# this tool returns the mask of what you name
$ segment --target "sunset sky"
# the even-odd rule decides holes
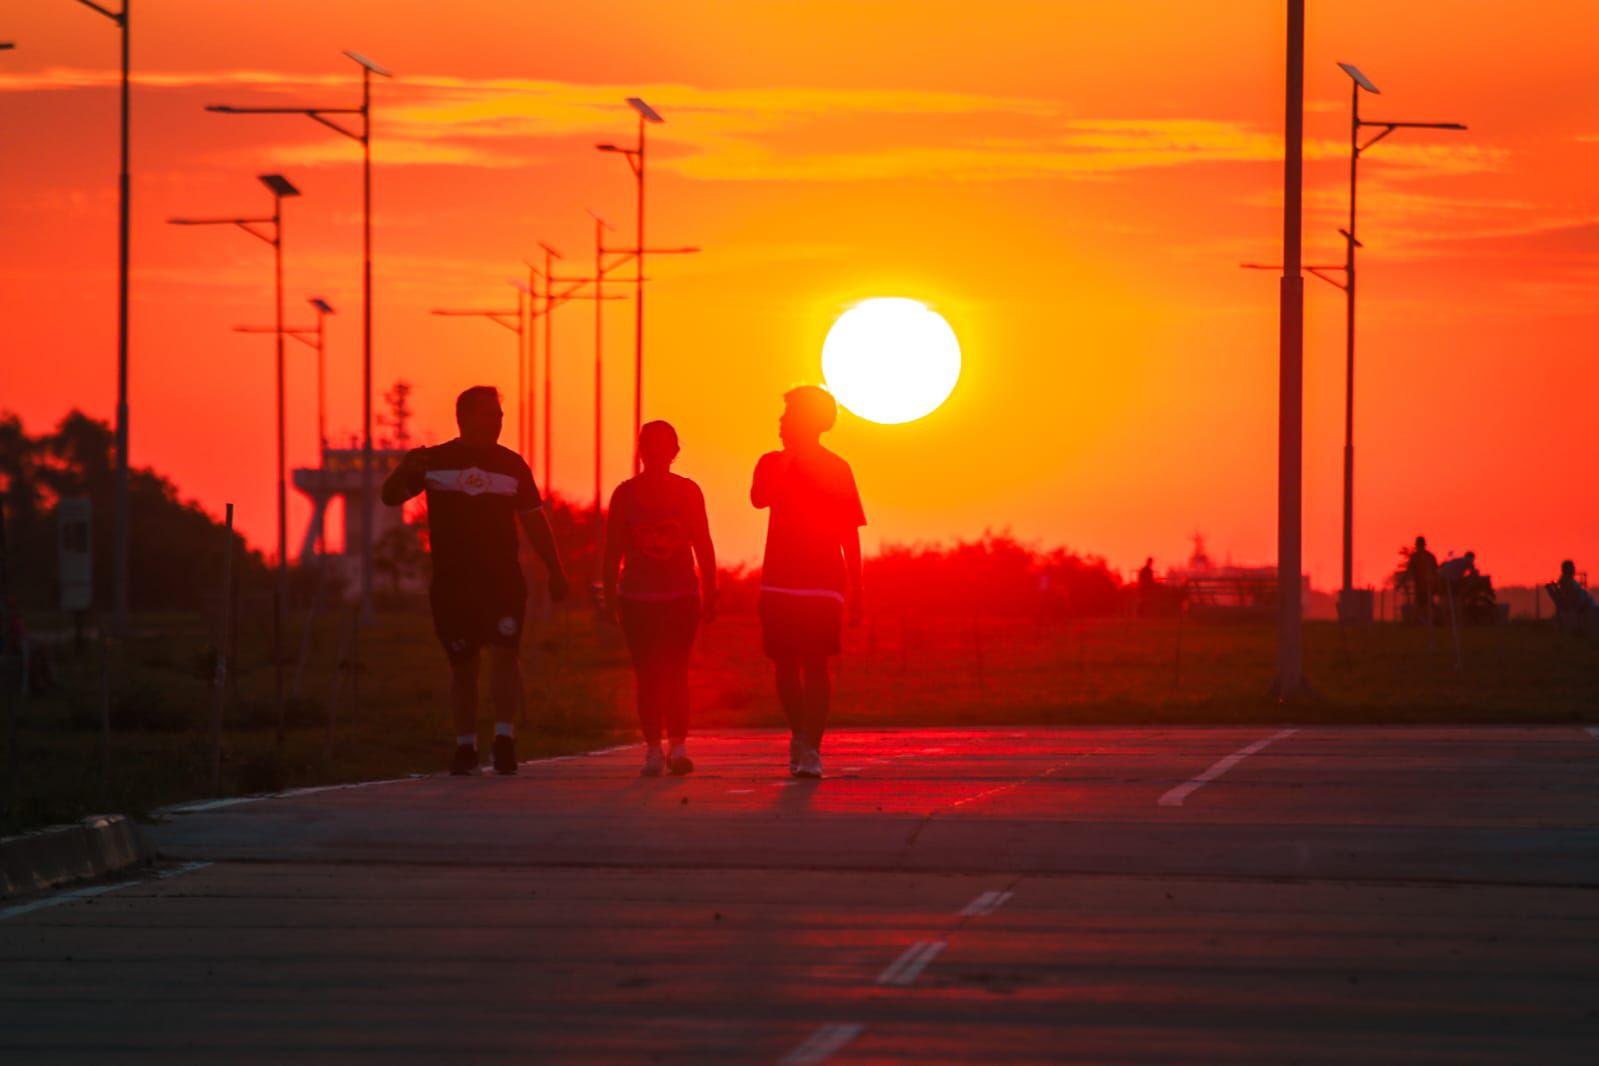
[[[1237,264],[1279,259],[1284,7],[1281,2],[886,2],[385,0],[138,0],[134,32],[133,463],[156,467],[214,513],[231,499],[252,542],[269,547],[273,533],[272,340],[233,334],[233,325],[271,323],[271,251],[239,232],[167,227],[169,216],[254,214],[270,206],[254,175],[281,170],[306,193],[287,207],[288,300],[294,320],[316,294],[331,300],[330,420],[337,440],[358,429],[360,326],[359,147],[301,118],[212,116],[203,104],[354,105],[360,84],[343,48],[369,54],[398,75],[376,87],[376,384],[410,380],[422,439],[448,439],[455,393],[481,381],[514,389],[513,337],[485,322],[432,318],[429,308],[514,303],[508,282],[546,240],[583,273],[592,265],[592,207],[632,236],[632,176],[592,144],[633,135],[625,96],[642,95],[668,119],[652,131],[649,243],[705,249],[650,265],[646,417],[674,421],[684,442],[677,471],[701,481],[725,558],[756,561],[765,519],[746,502],[751,467],[775,437],[782,390],[820,377],[820,345],[833,318],[863,297],[912,296],[944,313],[963,343],[964,376],[943,408],[907,426],[876,426],[845,414],[830,441],[855,467],[870,521],[865,544],[946,540],[1007,528],[1024,539],[1105,555],[1118,568],[1181,562],[1199,532],[1215,557],[1266,564],[1275,557],[1276,281]],[[1306,259],[1337,263],[1347,192],[1349,83],[1335,61],[1358,64],[1384,91],[1362,105],[1368,118],[1463,121],[1469,133],[1397,132],[1362,161],[1360,360],[1357,371],[1356,580],[1380,582],[1418,531],[1443,555],[1469,549],[1502,584],[1551,578],[1563,556],[1599,573],[1596,395],[1599,390],[1599,92],[1593,91],[1599,4],[1309,2]],[[0,404],[40,432],[73,407],[110,419],[115,391],[116,28],[72,0],[12,0],[0,12],[0,128]],[[1306,567],[1319,588],[1338,583],[1343,386],[1343,294],[1307,279]],[[554,490],[587,501],[592,490],[592,304],[556,312]],[[630,462],[632,303],[607,305],[607,493]],[[314,355],[291,346],[290,464],[314,463]],[[310,510],[295,499],[294,539]]]

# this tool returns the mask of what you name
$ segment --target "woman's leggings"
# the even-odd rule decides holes
[[[652,745],[660,743],[664,726],[667,737],[674,743],[682,742],[687,736],[689,711],[688,664],[699,621],[700,605],[696,595],[665,601],[648,601],[623,598],[619,606],[620,620],[636,673],[638,715],[645,740]]]

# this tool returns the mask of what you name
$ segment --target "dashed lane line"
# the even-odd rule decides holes
[[[1285,729],[1256,741],[1237,751],[1219,760],[1198,776],[1160,796],[1158,806],[1182,806],[1187,797],[1205,785],[1221,777],[1249,756],[1257,753],[1275,742],[1286,739],[1296,733],[1298,729]]]
[[[912,944],[877,977],[875,983],[879,985],[909,987],[946,946],[945,941],[923,940]]]
[[[826,1061],[858,1037],[864,1030],[864,1025],[853,1023],[834,1023],[820,1026],[808,1039],[779,1060],[779,1066],[815,1066]]]
[[[959,912],[959,916],[965,918],[984,916],[992,913],[1010,899],[1014,893],[1007,891],[994,891],[984,891]]]

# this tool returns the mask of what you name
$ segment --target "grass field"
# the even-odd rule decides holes
[[[1062,622],[884,616],[850,632],[837,671],[835,724],[901,726],[986,723],[1531,722],[1599,721],[1599,641],[1563,637],[1547,625],[1524,623],[1460,632],[1459,661],[1452,632],[1381,625],[1348,631],[1331,622],[1306,624],[1306,671],[1318,699],[1286,708],[1265,698],[1274,662],[1274,633],[1267,625],[1199,626],[1177,620]],[[13,705],[7,740],[3,833],[108,809],[143,814],[164,804],[211,794],[206,727],[213,697],[207,660],[210,637],[198,617],[145,618],[139,637],[110,653],[113,675],[108,773],[103,771],[100,724],[102,669],[97,646],[78,658],[65,645],[50,654],[59,678],[53,690]],[[285,743],[277,746],[267,628],[257,622],[242,631],[236,690],[227,703],[220,794],[228,795],[439,770],[450,750],[446,668],[424,612],[381,615],[362,637],[359,702],[340,692],[333,744],[328,745],[328,721],[340,683],[341,622],[327,618],[314,635],[298,698],[289,703]],[[528,698],[518,745],[523,757],[569,752],[632,737],[632,678],[617,634],[579,607],[559,612],[528,634]],[[693,677],[695,725],[705,728],[781,724],[755,617],[738,613],[702,630]],[[290,627],[291,656],[299,648],[299,623]]]

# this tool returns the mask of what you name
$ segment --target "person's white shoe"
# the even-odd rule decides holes
[[[651,777],[661,776],[665,768],[665,759],[660,748],[652,746],[647,749],[645,761],[640,771],[640,776]]]
[[[800,762],[806,747],[798,736],[791,735],[789,747],[789,767],[791,775],[797,775]]]
[[[670,773],[675,776],[683,776],[693,772],[694,764],[687,754],[685,745],[681,743],[673,744],[667,758],[667,765]]]
[[[818,751],[811,749],[806,749],[801,755],[793,771],[795,777],[810,779],[819,779],[823,777],[822,761]]]

